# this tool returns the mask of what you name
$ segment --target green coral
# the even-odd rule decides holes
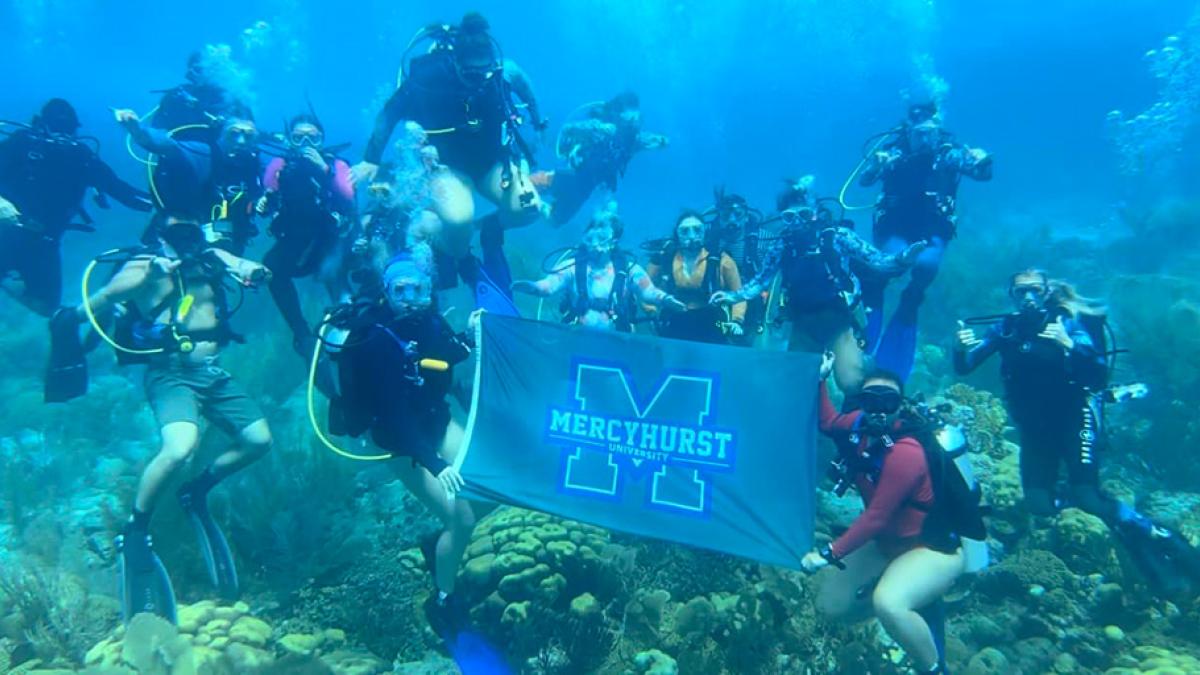
[[[607,657],[615,638],[621,617],[609,611],[623,605],[616,600],[625,592],[622,562],[625,558],[623,548],[612,543],[609,532],[597,527],[513,508],[501,508],[480,523],[465,554],[459,580],[472,605],[471,615],[476,624],[499,642],[507,645],[513,659],[545,661],[546,644],[553,644],[572,668],[589,669]]]
[[[1082,576],[1099,573],[1112,580],[1121,581],[1121,569],[1113,537],[1104,521],[1096,516],[1076,508],[1068,508],[1060,512],[1054,520],[1051,529],[1051,549],[1074,572]]]

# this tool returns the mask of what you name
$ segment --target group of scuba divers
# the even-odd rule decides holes
[[[819,606],[827,615],[844,617],[872,611],[921,672],[944,672],[939,599],[972,564],[963,541],[985,539],[978,489],[960,467],[962,442],[938,423],[937,413],[905,397],[904,383],[913,367],[918,309],[955,232],[956,191],[961,179],[989,180],[993,158],[944,131],[935,105],[915,105],[900,126],[872,138],[838,198],[817,199],[809,177],[788,182],[770,217],[720,189],[711,208],[681,213],[667,239],[648,243],[646,267],[619,246],[624,224],[614,209],[601,210],[585,225],[580,245],[550,254],[543,279],[513,281],[503,251],[504,231],[543,220],[566,224],[597,189],[613,192],[634,154],[668,145],[667,138],[642,131],[637,96],[628,93],[587,107],[557,135],[558,168],[535,173],[523,126],[546,130],[529,78],[501,52],[484,17],[470,12],[459,25],[426,27],[408,47],[399,86],[383,108],[361,162],[351,167],[326,141],[322,121],[311,111],[293,118],[278,137],[261,135],[248,108],[211,80],[200,58],[190,60],[186,83],[167,91],[151,115],[114,110],[150,180],[145,192],[118,179],[83,136],[74,109],[62,99],[50,100],[28,126],[10,123],[0,147],[0,258],[6,286],[23,304],[49,318],[52,349],[46,384],[47,401],[64,401],[86,392],[86,352],[103,341],[115,348],[119,362],[145,364],[145,393],[161,429],[161,448],[143,472],[128,521],[117,540],[125,617],[149,611],[174,620],[175,594],[149,537],[151,517],[172,482],[188,471],[205,422],[224,429],[236,442],[177,489],[177,499],[196,527],[213,583],[224,598],[236,597],[240,588],[229,546],[207,507],[211,488],[268,453],[273,439],[263,411],[220,365],[221,348],[240,339],[228,323],[245,289],[266,283],[310,372],[309,407],[318,436],[370,437],[410,491],[439,518],[445,529],[421,545],[437,589],[426,610],[444,638],[469,624],[455,590],[456,572],[482,505],[453,497],[465,484],[453,464],[463,433],[451,413],[453,367],[471,357],[473,331],[455,332],[439,310],[435,293],[466,284],[481,311],[513,311],[512,292],[563,298],[565,319],[586,329],[627,331],[653,329],[668,338],[752,347],[768,329],[789,323],[788,350],[822,354],[819,429],[836,441],[838,491],[856,486],[866,509],[839,538],[802,558],[805,571],[820,572]],[[1011,277],[1012,312],[982,319],[986,333],[960,323],[953,362],[967,374],[998,353],[1009,411],[1021,438],[1021,476],[1028,510],[1043,517],[1069,504],[1104,518],[1164,593],[1187,592],[1200,578],[1195,554],[1179,534],[1157,525],[1098,489],[1104,403],[1142,395],[1145,388],[1109,386],[1111,351],[1102,310],[1064,282],[1032,269]],[[81,305],[62,308],[59,243],[66,230],[90,229],[80,204],[89,189],[153,216],[138,246],[99,255],[85,270]],[[862,186],[881,184],[870,242],[845,217],[844,194],[856,177]],[[324,283],[334,307],[318,324],[305,317],[294,281],[307,276]],[[274,242],[261,263],[244,258],[262,217]],[[890,279],[911,276],[888,323],[884,321],[883,293]],[[330,398],[328,430],[316,423],[312,382]],[[390,166],[382,158],[397,125],[407,139]],[[836,408],[824,383],[831,374],[846,399]],[[493,213],[476,218],[474,194],[497,206]],[[104,283],[92,283],[93,271],[108,262],[115,270]],[[1067,490],[1058,491],[1060,466],[1067,466]]]

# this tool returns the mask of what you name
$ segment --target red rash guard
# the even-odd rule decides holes
[[[917,440],[907,437],[899,439],[885,455],[877,481],[873,482],[865,473],[859,472],[854,477],[856,486],[864,501],[865,510],[830,547],[834,558],[842,558],[874,538],[885,555],[894,556],[916,546],[928,509],[933,504],[933,491],[923,448]],[[830,399],[826,385],[823,381],[820,385],[820,430],[830,436],[853,431],[861,410],[840,415]],[[869,441],[864,437],[857,448],[861,451],[868,449]]]

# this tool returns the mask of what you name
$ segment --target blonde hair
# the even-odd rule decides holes
[[[1072,284],[1065,281],[1051,278],[1043,269],[1029,268],[1014,274],[1010,277],[1010,289],[1016,285],[1018,281],[1039,277],[1047,289],[1047,304],[1057,306],[1067,311],[1072,318],[1082,315],[1102,317],[1107,314],[1107,308],[1100,302],[1081,295]]]

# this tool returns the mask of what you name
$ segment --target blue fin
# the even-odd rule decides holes
[[[240,594],[239,582],[235,564],[227,540],[208,510],[206,496],[181,495],[181,503],[189,516],[196,530],[199,544],[210,579],[222,598],[228,600],[236,600]]]
[[[490,643],[482,636],[470,630],[465,630],[457,633],[452,640],[446,642],[446,647],[464,675],[510,675],[512,671],[500,650]]]
[[[151,547],[149,536],[143,532],[139,533],[127,529],[118,539],[117,545],[119,550],[118,567],[122,619],[127,624],[136,614],[151,613],[161,617],[173,624],[177,622],[177,604],[172,584],[165,567]]]
[[[519,311],[511,298],[491,280],[485,270],[481,268],[479,272],[479,278],[476,284],[475,291],[476,308],[485,310],[490,313],[506,316],[520,317]]]

